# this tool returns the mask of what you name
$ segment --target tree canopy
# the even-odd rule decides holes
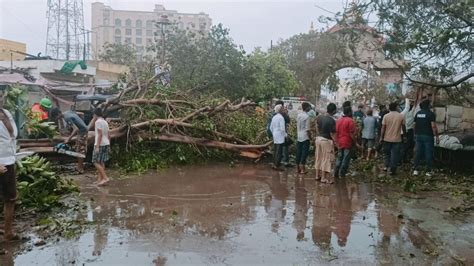
[[[134,48],[128,45],[122,44],[113,44],[107,43],[104,46],[104,51],[99,55],[99,59],[108,62],[118,64],[127,65],[132,66],[136,61],[136,53]]]
[[[454,87],[459,85],[473,77],[472,66],[472,56],[474,44],[472,27],[474,15],[474,10],[472,6],[472,0],[422,0],[418,1],[398,0],[367,0],[354,5],[354,12],[366,15],[369,19],[372,13],[378,15],[373,27],[387,39],[385,49],[387,56],[392,59],[397,59],[403,57],[409,59],[412,71],[405,74],[410,81],[440,88]]]
[[[274,53],[267,53],[257,50],[249,55],[230,38],[228,30],[221,23],[212,27],[209,34],[197,34],[171,29],[167,33],[165,42],[158,41],[150,50],[157,54],[154,60],[159,60],[161,55],[165,54],[165,60],[172,67],[173,86],[182,89],[190,89],[197,88],[233,98],[246,97],[254,99],[268,99],[275,97],[286,96],[296,88],[296,81],[293,74],[286,65],[281,55]]]

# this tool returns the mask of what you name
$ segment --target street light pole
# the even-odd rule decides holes
[[[166,42],[165,38],[166,34],[166,27],[172,23],[169,20],[167,15],[162,15],[160,19],[157,23],[159,25],[160,25],[162,39],[161,41],[162,45],[161,64],[164,64],[165,60],[166,50]]]

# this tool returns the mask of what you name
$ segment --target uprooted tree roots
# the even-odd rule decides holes
[[[229,99],[216,98],[204,93],[197,94],[195,90],[185,91],[177,91],[167,86],[163,86],[159,83],[161,75],[156,75],[149,78],[130,77],[133,81],[115,97],[102,104],[105,114],[119,114],[120,119],[112,119],[110,135],[112,140],[118,140],[130,148],[135,142],[152,141],[172,142],[191,145],[197,148],[207,148],[218,149],[232,152],[244,157],[256,159],[260,158],[264,150],[271,144],[264,133],[266,120],[265,114],[258,114],[255,110],[255,102],[244,99],[232,103]],[[51,146],[51,141],[43,139],[44,140],[32,140],[19,142],[22,148],[41,147]],[[94,133],[89,131],[89,144],[93,143]]]

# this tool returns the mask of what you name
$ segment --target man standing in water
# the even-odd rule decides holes
[[[287,136],[284,118],[282,114],[283,110],[283,105],[277,104],[274,109],[275,114],[272,119],[270,126],[270,130],[272,134],[274,146],[273,163],[273,169],[279,171],[283,171],[280,166],[281,166],[282,154],[283,150],[283,146],[285,142],[285,139]]]
[[[13,231],[14,209],[17,195],[16,192],[16,182],[15,163],[17,128],[12,116],[10,112],[4,108],[4,91],[0,89],[0,193],[4,203],[4,239],[7,241],[12,240],[16,237]]]
[[[108,124],[103,117],[103,113],[101,107],[94,110],[95,130],[95,139],[94,146],[93,157],[92,161],[98,172],[98,178],[96,184],[100,186],[104,185],[110,181],[105,171],[105,164],[109,159],[110,145],[110,141],[109,128]]]
[[[334,174],[334,178],[345,177],[348,170],[352,154],[352,149],[353,145],[357,145],[356,141],[357,137],[357,130],[356,125],[352,117],[352,110],[350,106],[346,106],[343,110],[344,116],[336,121],[336,140],[338,148],[338,154]]]
[[[402,132],[406,137],[406,131],[405,120],[404,115],[398,112],[398,102],[394,102],[389,105],[390,113],[386,114],[383,119],[382,124],[381,134],[380,141],[383,142],[385,171],[389,170],[389,175],[395,175],[400,157],[400,146],[402,143]]]
[[[302,105],[303,112],[300,112],[297,117],[297,139],[296,156],[297,174],[306,174],[305,166],[307,157],[309,152],[310,144],[310,118],[308,113],[311,109],[311,105],[307,102],[303,102]]]
[[[334,183],[334,180],[331,176],[332,166],[335,158],[334,147],[334,141],[336,138],[335,134],[336,132],[336,122],[333,116],[336,113],[337,109],[336,105],[334,103],[330,103],[327,107],[327,114],[319,116],[317,122],[317,129],[318,135],[315,142],[315,160],[316,180],[320,180],[324,183]]]

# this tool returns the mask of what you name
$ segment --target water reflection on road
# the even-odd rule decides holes
[[[77,239],[52,243],[17,256],[14,261],[19,265],[109,264],[114,265],[215,264],[285,264],[326,264],[330,263],[361,264],[429,263],[435,258],[422,252],[433,247],[425,233],[407,219],[400,218],[397,203],[386,198],[385,191],[368,184],[356,184],[339,182],[335,185],[324,185],[314,182],[311,178],[303,179],[297,177],[291,172],[273,172],[264,165],[242,165],[232,168],[222,165],[212,166],[196,166],[170,169],[162,173],[144,175],[122,180],[114,180],[108,187],[99,188],[89,185],[89,180],[80,180],[84,198],[87,202],[87,214],[80,219],[92,221],[94,225]]]

